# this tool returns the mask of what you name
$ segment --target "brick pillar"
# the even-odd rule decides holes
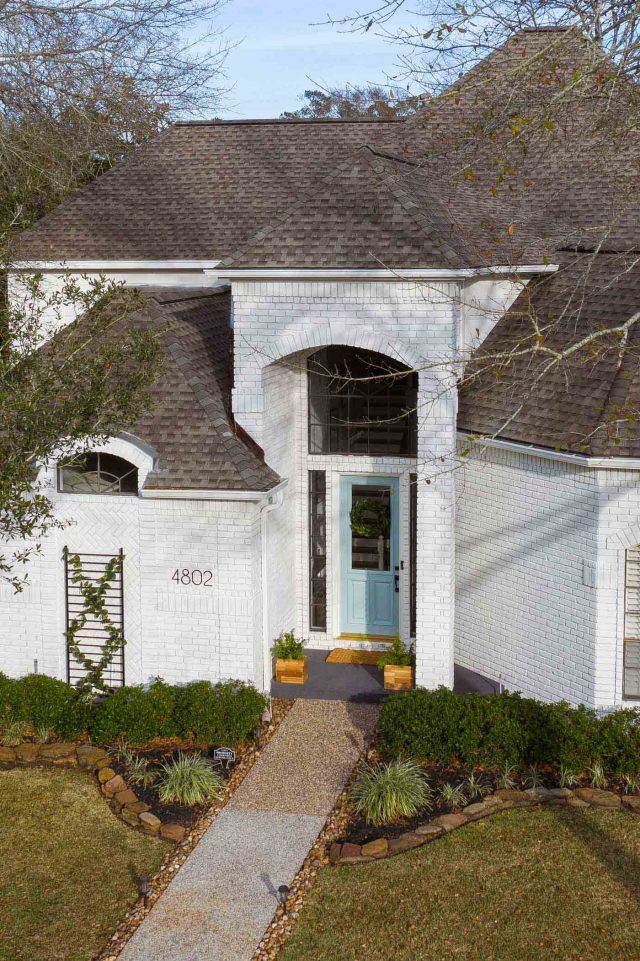
[[[453,687],[455,568],[455,487],[453,470],[455,445],[456,399],[455,386],[451,386],[432,403],[422,383],[425,374],[420,374],[418,445],[416,580],[417,593],[416,624],[416,685],[432,689],[440,685]]]

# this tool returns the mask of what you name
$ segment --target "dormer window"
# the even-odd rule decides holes
[[[122,458],[112,454],[97,452],[88,452],[63,465],[58,465],[58,484],[59,490],[66,493],[89,494],[129,495],[138,493],[138,469],[134,465]]]

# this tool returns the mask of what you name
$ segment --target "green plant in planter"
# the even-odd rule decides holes
[[[224,780],[213,768],[210,762],[199,753],[187,755],[180,752],[177,757],[161,765],[158,782],[158,796],[163,803],[176,803],[188,806],[204,803],[221,795],[224,789]]]
[[[407,650],[399,636],[394,636],[391,648],[382,654],[377,663],[377,667],[382,670],[386,665],[403,667],[406,666],[415,666],[415,654],[413,644]]]
[[[431,809],[432,791],[421,768],[412,761],[394,760],[385,765],[378,764],[374,765],[364,764],[358,773],[350,792],[356,811],[364,817],[371,825],[382,825],[401,817],[410,817],[415,815],[422,809]]]
[[[304,656],[304,648],[306,641],[296,637],[294,631],[292,630],[280,634],[274,641],[271,651],[275,657],[284,660],[301,660]]]
[[[534,764],[529,767],[523,782],[529,790],[537,790],[543,787],[543,781],[536,765]]]
[[[131,784],[138,785],[146,788],[154,784],[158,776],[157,772],[150,768],[147,760],[133,753],[127,765],[127,779]]]

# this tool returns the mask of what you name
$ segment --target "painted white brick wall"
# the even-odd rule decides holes
[[[307,470],[315,468],[328,470],[328,503],[334,503],[338,472],[402,473],[405,505],[408,509],[408,474],[412,462],[382,458],[308,457],[306,433],[306,391],[302,361],[306,352],[333,343],[373,350],[402,361],[419,372],[418,596],[416,654],[418,683],[431,687],[453,683],[454,488],[449,460],[455,445],[455,392],[445,365],[456,349],[459,295],[457,284],[422,285],[410,282],[287,282],[235,281],[233,287],[235,358],[233,406],[236,419],[264,449],[267,462],[273,464],[282,454],[274,424],[280,422],[279,406],[273,399],[270,384],[274,364],[286,357],[300,386],[291,388],[289,403],[301,413],[289,423],[288,432],[293,444],[294,468],[284,500],[297,505],[297,524],[290,528],[295,556],[297,629],[308,633],[308,563]],[[336,634],[334,545],[329,537],[329,623]],[[402,586],[402,632],[408,636],[408,575]],[[408,510],[403,515],[404,549],[408,556]],[[314,634],[313,645],[326,646],[328,638]],[[291,545],[284,552],[290,557]]]
[[[134,496],[75,495],[51,492],[60,517],[73,521],[69,526],[53,531],[45,540],[42,553],[29,566],[31,586],[20,596],[4,585],[0,592],[0,669],[16,677],[33,670],[35,658],[40,672],[66,678],[64,568],[61,551],[66,544],[72,552],[114,553],[124,548],[125,670],[127,683],[146,682],[156,676],[180,683],[195,679],[236,678],[262,684],[261,648],[255,642],[260,609],[259,507],[251,503],[145,499]],[[212,570],[211,587],[178,584],[172,577],[176,570]]]
[[[616,700],[615,679],[608,657],[603,660],[602,616],[612,589],[591,585],[599,560],[599,472],[562,463],[496,449],[473,452],[456,474],[457,504],[456,662],[502,683],[510,689],[548,701],[563,699],[592,706],[608,706]],[[607,632],[613,626],[607,614]],[[615,626],[609,640],[615,644]]]

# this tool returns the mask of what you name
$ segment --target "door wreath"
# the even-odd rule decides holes
[[[350,523],[352,531],[359,536],[367,538],[376,538],[387,534],[389,527],[389,507],[374,498],[362,498],[352,509],[350,513]],[[374,514],[376,519],[372,522],[365,519],[365,514]]]

